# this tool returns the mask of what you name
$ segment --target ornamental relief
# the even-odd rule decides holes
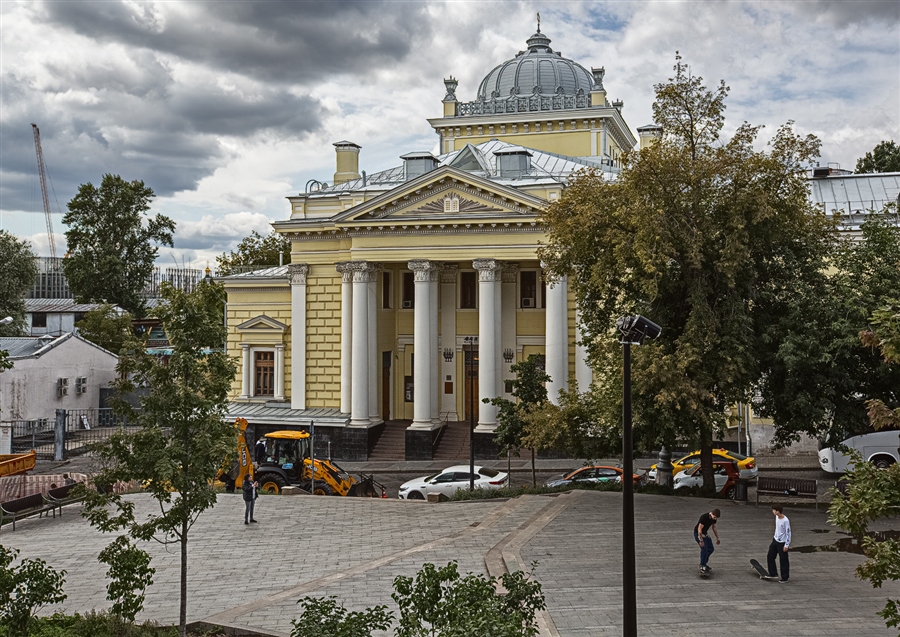
[[[488,213],[507,212],[497,207],[489,206],[483,202],[452,195],[447,196],[428,203],[419,208],[416,212],[426,214],[432,214],[457,213],[461,214],[474,213]]]

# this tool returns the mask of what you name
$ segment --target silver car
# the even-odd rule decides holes
[[[438,493],[450,497],[458,490],[469,488],[471,475],[469,465],[455,465],[447,468],[440,473],[413,479],[402,484],[399,489],[399,499],[424,500],[429,493]],[[487,467],[475,466],[475,475],[474,484],[475,488],[488,489],[499,489],[508,485],[508,474]]]

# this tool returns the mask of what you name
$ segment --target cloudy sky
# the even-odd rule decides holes
[[[790,119],[800,131],[823,139],[823,161],[853,169],[856,159],[882,140],[900,138],[900,4],[895,0],[708,1],[498,2],[332,1],[84,1],[0,1],[0,227],[31,241],[38,254],[49,254],[31,124],[38,124],[52,190],[50,197],[57,252],[64,253],[62,213],[82,182],[98,184],[105,172],[142,180],[156,192],[153,209],[176,220],[175,249],[162,248],[159,264],[202,268],[253,230],[268,234],[270,222],[290,214],[285,197],[303,191],[308,179],[332,180],[335,141],[347,139],[361,145],[360,167],[369,173],[400,164],[399,155],[415,150],[436,150],[437,138],[425,118],[441,116],[444,76],[459,78],[458,98],[473,100],[480,80],[495,66],[517,54],[534,31],[536,11],[553,48],[586,67],[605,66],[608,98],[624,100],[624,117],[632,129],[650,123],[654,84],[670,78],[676,49],[710,87],[723,78],[731,88],[727,113],[729,131],[745,120],[766,126],[766,135]]]

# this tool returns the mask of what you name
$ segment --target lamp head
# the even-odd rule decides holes
[[[620,334],[619,342],[637,345],[641,345],[646,338],[652,339],[657,338],[661,332],[661,327],[648,319],[640,315],[622,317],[616,321],[616,327]]]
[[[0,326],[9,324],[13,322],[13,317],[9,316],[6,317],[0,320]]]

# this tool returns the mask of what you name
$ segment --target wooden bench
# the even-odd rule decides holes
[[[52,513],[55,519],[57,508],[61,508],[59,504],[47,502],[41,492],[0,503],[0,526],[5,519],[12,519],[13,530],[15,530],[15,523],[18,518],[23,518],[37,514],[42,517],[46,513]]]
[[[803,497],[816,499],[816,511],[818,508],[818,489],[817,480],[813,479],[790,478],[774,477],[758,477],[756,493],[756,506],[758,506],[760,495],[775,495],[784,498]]]
[[[66,485],[50,489],[44,497],[45,502],[49,505],[53,505],[57,507],[61,515],[63,506],[82,501],[85,496],[73,496],[69,493],[77,486],[77,482],[72,484]]]

